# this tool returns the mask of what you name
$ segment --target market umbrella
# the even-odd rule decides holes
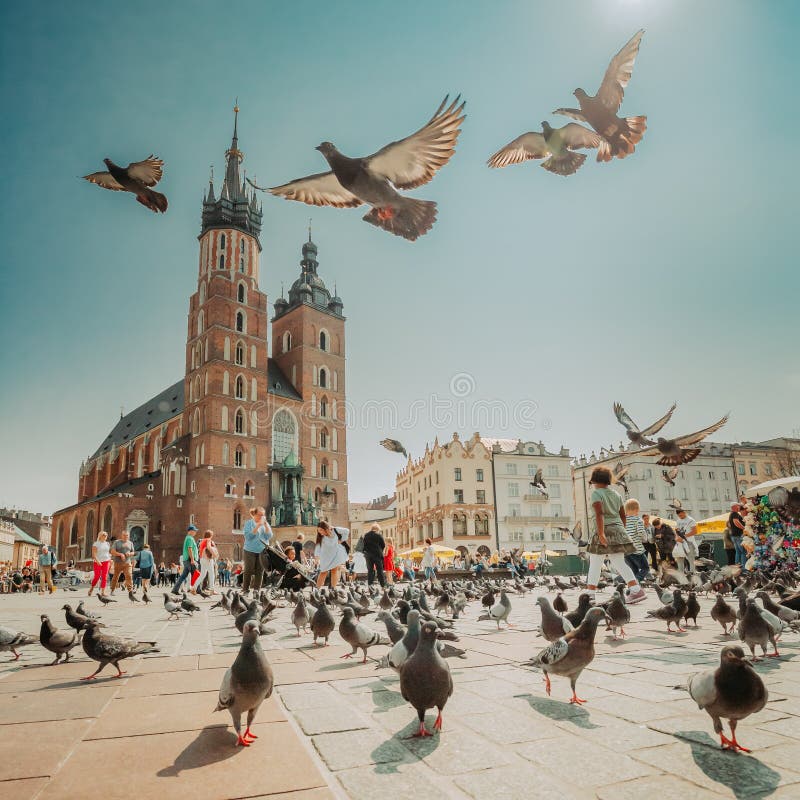
[[[458,553],[458,551],[446,546],[434,544],[432,545],[435,555],[441,558],[454,558]],[[409,556],[413,558],[421,558],[423,554],[424,548],[421,547],[417,547],[413,549],[400,554],[404,556]]]
[[[724,531],[726,527],[729,515],[726,513],[701,520],[697,522],[697,532],[701,534],[704,533],[720,533]]]
[[[755,486],[751,487],[746,491],[745,496],[751,498],[768,494],[773,489],[780,487],[790,490],[796,487],[800,487],[800,476],[791,476],[789,477],[779,478],[764,482]]]

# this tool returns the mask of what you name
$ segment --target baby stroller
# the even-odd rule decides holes
[[[288,561],[284,553],[279,548],[268,545],[262,553],[260,558],[266,575],[274,572],[280,573],[281,577],[274,585],[276,589],[284,588],[296,591],[301,590],[306,586],[315,586],[313,580],[301,570]]]

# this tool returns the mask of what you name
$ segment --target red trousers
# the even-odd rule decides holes
[[[99,562],[101,563],[93,562],[93,578],[91,584],[93,589],[100,580],[101,583],[101,588],[105,589],[106,587],[109,570],[111,562],[109,561]]]

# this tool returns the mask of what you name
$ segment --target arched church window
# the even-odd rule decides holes
[[[319,373],[319,387],[327,387],[327,370],[324,368],[320,368]]]
[[[272,427],[273,457],[273,462],[282,462],[291,452],[298,453],[297,439],[298,433],[296,422],[292,414],[287,409],[279,409],[273,418]]]
[[[243,312],[239,311],[236,315],[236,330],[239,332],[245,332],[245,317]]]
[[[220,236],[220,249],[224,249],[226,245],[226,236],[223,232]]]
[[[225,258],[224,254],[220,254],[219,256],[218,263],[218,269],[220,270],[224,270],[225,268]]]
[[[244,303],[246,299],[245,294],[245,286],[241,282],[238,286],[237,295],[238,302]]]
[[[240,375],[236,377],[235,390],[235,397],[238,399],[246,399],[245,392],[245,387],[244,378]]]
[[[235,363],[240,366],[244,366],[244,357],[245,350],[243,342],[237,342],[236,346],[235,355]]]
[[[242,409],[237,409],[235,417],[235,432],[238,434],[245,434],[245,429],[244,414]]]
[[[242,446],[237,446],[234,456],[234,466],[239,467],[244,467],[244,452]]]
[[[319,348],[324,351],[327,350],[327,335],[325,331],[321,331],[319,335]]]
[[[238,508],[233,511],[233,530],[242,530],[242,525],[241,521],[242,517],[241,510]]]

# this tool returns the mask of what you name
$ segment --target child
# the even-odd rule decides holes
[[[625,527],[626,533],[636,549],[635,553],[626,554],[624,558],[639,582],[650,575],[644,541],[646,534],[644,523],[640,515],[640,505],[638,499],[630,498],[624,504],[626,519]]]
[[[589,483],[595,487],[590,500],[595,513],[596,523],[596,531],[587,548],[589,556],[589,567],[587,581],[589,591],[594,592],[597,588],[603,561],[607,557],[613,567],[622,577],[630,588],[627,603],[632,604],[641,602],[646,596],[633,572],[626,562],[624,556],[635,552],[635,547],[626,533],[625,528],[626,516],[620,496],[609,488],[612,481],[612,473],[608,468],[598,467],[593,470]]]

